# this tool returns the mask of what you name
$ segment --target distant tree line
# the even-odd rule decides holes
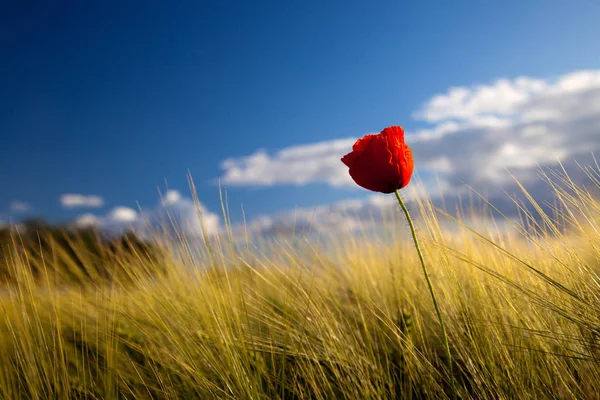
[[[90,285],[113,283],[126,285],[141,279],[153,277],[157,274],[166,272],[161,261],[161,252],[158,245],[142,239],[132,231],[121,235],[108,237],[94,227],[78,228],[68,225],[52,225],[41,219],[29,219],[15,226],[0,228],[0,285],[9,285],[25,279],[30,279],[41,285],[63,285],[67,284]]]

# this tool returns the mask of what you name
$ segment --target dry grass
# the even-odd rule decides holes
[[[53,271],[38,274],[36,281],[29,272],[33,254],[13,252],[9,267],[19,276],[17,283],[3,288],[0,297],[0,398],[38,399],[69,398],[338,399],[445,398],[450,396],[445,356],[438,324],[413,247],[408,240],[385,241],[384,237],[407,238],[405,224],[389,224],[381,238],[359,235],[331,238],[326,250],[312,241],[300,246],[280,241],[263,254],[251,246],[234,247],[225,239],[200,246],[180,239],[180,251],[158,261],[161,265],[138,265],[135,271],[161,269],[165,274],[140,274],[121,285],[119,279],[95,285],[53,285]],[[600,203],[587,188],[573,184],[565,173],[547,177],[557,196],[551,213],[530,198],[518,225],[494,228],[495,222],[488,216],[479,232],[465,225],[475,220],[467,215],[454,220],[425,199],[412,205],[419,213],[419,233],[447,327],[459,397],[481,399],[597,398],[600,388]],[[587,169],[592,187],[600,188],[598,170]],[[150,263],[140,256],[137,263]]]

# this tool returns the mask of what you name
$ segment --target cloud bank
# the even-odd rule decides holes
[[[557,167],[559,161],[568,168],[575,166],[574,159],[585,165],[592,162],[592,153],[600,150],[600,70],[586,70],[567,74],[552,80],[521,77],[514,79],[501,79],[489,84],[466,87],[454,87],[432,97],[413,113],[413,118],[431,124],[429,128],[406,133],[406,141],[413,150],[417,170],[428,192],[435,196],[440,185],[448,201],[467,191],[465,183],[485,193],[495,203],[509,204],[505,192],[519,192],[511,175],[529,187],[534,197],[543,198],[549,195],[547,188],[538,178],[539,166]],[[232,186],[270,186],[288,184],[326,183],[336,187],[356,187],[349,177],[347,169],[340,161],[340,157],[350,150],[355,138],[349,138],[288,147],[271,154],[261,149],[247,156],[227,159],[222,162],[222,182]],[[306,220],[305,216],[297,211],[275,217],[263,216],[251,222],[252,230],[259,232],[281,231],[290,226],[291,215]],[[344,208],[341,204],[313,208],[311,218],[319,224],[334,227],[342,223],[338,212]],[[373,209],[366,199],[357,208]],[[577,178],[578,168],[572,168],[568,170]]]
[[[510,179],[505,170],[510,169],[524,179],[533,177],[538,164],[555,165],[558,159],[564,160],[590,154],[600,149],[600,71],[580,71],[562,76],[553,81],[521,77],[512,80],[502,79],[488,85],[450,88],[446,93],[435,95],[413,114],[414,118],[433,124],[431,128],[407,133],[407,143],[413,148],[417,169],[421,172],[437,174],[451,187],[460,182],[496,184],[503,184]],[[270,186],[282,184],[303,184],[317,182],[325,182],[333,186],[353,185],[346,168],[339,160],[342,155],[349,151],[355,138],[328,141],[285,148],[273,154],[260,150],[245,157],[225,159],[222,163],[222,182],[234,186]]]
[[[61,195],[59,200],[61,205],[65,208],[74,208],[81,207],[98,208],[104,206],[104,200],[101,196],[95,195],[88,195],[69,193]]]
[[[211,212],[202,204],[197,204],[190,198],[185,197],[175,190],[168,190],[162,197],[161,201],[158,201],[157,205],[141,212],[129,207],[117,206],[104,215],[96,215],[89,213],[82,214],[75,219],[75,226],[81,228],[94,227],[110,233],[116,233],[132,229],[141,232],[147,231],[149,229],[174,225],[185,234],[193,236],[204,235],[213,235],[219,233],[221,229],[220,219],[217,215]]]

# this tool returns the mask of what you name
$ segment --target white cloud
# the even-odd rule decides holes
[[[446,166],[441,170],[443,178],[455,185],[461,181],[469,184],[495,186],[512,180],[505,170],[511,170],[520,180],[531,181],[537,176],[538,165],[556,165],[559,159],[567,163],[574,158],[585,161],[592,152],[600,149],[600,71],[582,71],[563,76],[553,82],[522,78],[511,81],[499,81],[492,85],[463,88],[461,97],[454,94],[455,90],[434,97],[416,114],[430,121],[447,123],[446,119],[453,118],[459,128],[427,141],[419,140],[419,134],[413,136],[413,149],[417,165],[435,171],[431,166],[434,161],[446,158]],[[483,118],[504,118],[504,123],[486,126],[481,124]]]
[[[108,218],[113,221],[119,223],[130,223],[135,222],[138,218],[138,212],[130,207],[119,206],[112,209],[108,215]]]
[[[164,198],[164,202],[168,205],[172,205],[177,203],[181,201],[182,197],[180,193],[178,191],[174,190],[169,190],[165,193]]]
[[[597,91],[600,87],[600,71],[588,70],[567,74],[552,82],[543,80],[521,77],[514,80],[501,79],[490,85],[480,85],[469,88],[465,87],[453,88],[444,94],[437,95],[425,103],[421,109],[413,114],[416,118],[435,123],[451,120],[459,120],[471,122],[483,118],[495,118],[518,123],[541,121],[552,121],[575,116],[567,112],[577,109],[579,115],[599,112],[598,104],[583,104],[590,91]]]
[[[221,179],[223,183],[235,185],[250,185],[267,186],[284,183],[293,184],[302,184],[312,182],[325,182],[335,186],[351,183],[349,176],[340,166],[340,156],[352,146],[354,139],[342,139],[286,148],[272,155],[263,150],[257,150],[254,154],[239,158],[229,158],[222,162],[221,167],[225,172]]]
[[[542,80],[521,77],[514,80],[502,79],[491,85],[481,85],[470,88],[464,87],[456,87],[449,89],[447,93],[434,96],[422,108],[413,115],[418,119],[422,119],[431,122],[438,122],[453,119],[471,120],[483,116],[507,117],[517,114],[522,106],[528,102],[531,98],[548,90],[548,83]]]
[[[83,207],[98,208],[104,206],[104,200],[101,196],[93,195],[86,195],[69,193],[61,195],[59,200],[61,204],[64,208],[70,208]]]
[[[28,203],[21,201],[17,200],[10,203],[9,210],[14,213],[21,213],[29,211],[31,207]]]

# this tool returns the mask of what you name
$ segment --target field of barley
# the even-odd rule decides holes
[[[139,246],[132,251],[113,250],[110,257],[95,258],[75,239],[59,243],[23,239],[17,229],[10,232],[9,245],[2,248],[0,302],[0,399],[445,399],[594,399],[600,394],[600,208],[600,168],[586,168],[588,181],[574,183],[564,172],[543,176],[554,195],[554,202],[539,204],[523,190],[524,203],[515,200],[516,217],[504,217],[475,193],[476,205],[459,210],[440,209],[424,196],[409,203],[446,330],[452,358],[448,359],[440,326],[407,225],[399,208],[391,210],[388,217],[354,233],[308,236],[240,239],[230,232],[217,237],[190,239],[177,234],[177,229],[156,230],[151,241],[161,252],[150,252]]]

